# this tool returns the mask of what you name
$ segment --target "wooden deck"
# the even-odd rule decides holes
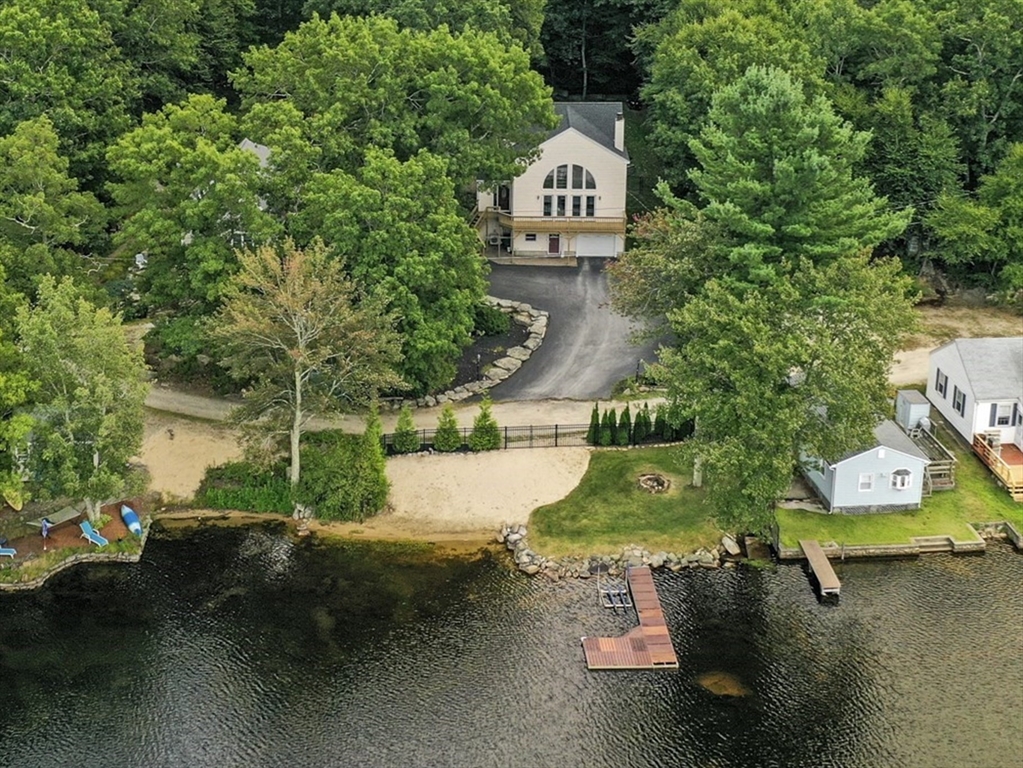
[[[1003,443],[997,448],[992,447],[985,438],[983,434],[978,433],[974,436],[973,447],[974,451],[982,461],[993,473],[999,482],[1010,494],[1014,501],[1023,502],[1023,452],[1015,445],[1011,443]]]
[[[840,595],[840,582],[830,563],[817,540],[799,540],[800,546],[806,556],[812,570],[818,581],[822,595]]]
[[[627,574],[628,585],[640,624],[622,637],[583,638],[582,642],[588,668],[592,670],[630,670],[675,669],[679,666],[653,580],[650,568],[644,566],[628,569]]]

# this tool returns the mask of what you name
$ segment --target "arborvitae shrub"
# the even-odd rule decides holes
[[[633,426],[633,440],[634,444],[641,444],[646,438],[649,433],[649,426],[648,422],[649,416],[649,411],[647,406],[644,402],[644,408],[638,411]]]
[[[420,435],[413,422],[412,410],[408,405],[404,405],[399,414],[392,444],[395,452],[401,454],[413,453],[419,451],[421,446]]]
[[[659,404],[656,408],[653,432],[660,440],[668,440],[667,433],[669,428],[666,419],[666,408],[663,404]]]
[[[452,452],[461,448],[463,444],[461,433],[459,429],[453,407],[447,403],[442,410],[438,422],[438,427],[434,439],[433,447],[439,452]]]
[[[618,435],[618,417],[615,409],[611,408],[608,412],[608,423],[610,431],[610,441],[609,445],[617,445]]]
[[[482,451],[495,450],[501,448],[502,441],[500,429],[492,414],[492,401],[488,398],[484,398],[481,403],[479,412],[475,418],[469,440],[469,446],[474,451]]]
[[[598,406],[595,402],[591,415],[589,427],[586,436],[586,443],[590,445],[598,445],[601,426],[601,420]]]
[[[605,410],[601,420],[600,433],[598,439],[598,444],[601,446],[608,446],[612,445],[613,439],[613,433],[611,425],[611,417],[609,412]]]
[[[628,403],[623,410],[618,424],[618,428],[616,436],[616,444],[620,446],[626,446],[630,443],[632,427],[631,420],[631,412]]]

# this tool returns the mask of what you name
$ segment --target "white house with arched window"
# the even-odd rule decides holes
[[[541,154],[519,177],[494,189],[478,189],[476,226],[483,242],[504,254],[551,257],[616,257],[623,251],[626,228],[626,182],[629,160],[624,141],[624,114],[621,102],[564,102],[553,105],[562,122],[540,146]]]

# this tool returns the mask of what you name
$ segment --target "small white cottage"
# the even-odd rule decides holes
[[[925,471],[929,462],[927,455],[891,420],[884,420],[874,430],[875,442],[873,446],[847,455],[833,462],[811,458],[804,460],[804,473],[828,510],[835,513],[856,514],[889,512],[918,509],[921,503]]]
[[[625,146],[624,106],[619,102],[563,102],[553,105],[561,121],[540,146],[541,154],[519,177],[494,189],[480,189],[477,194],[477,229],[482,241],[499,255],[546,257],[617,257],[624,249],[626,226],[626,182],[629,159]]]

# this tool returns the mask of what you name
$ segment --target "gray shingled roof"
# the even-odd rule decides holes
[[[929,462],[929,458],[893,420],[883,420],[873,429],[875,441],[873,445],[846,453],[834,463],[837,464],[850,458],[881,447],[889,448],[924,460]]]
[[[554,110],[561,118],[561,123],[549,134],[548,138],[555,136],[570,128],[573,128],[606,148],[627,159],[628,151],[616,149],[614,145],[614,132],[617,115],[624,114],[622,102],[554,102]]]
[[[949,342],[958,352],[975,398],[979,400],[998,400],[1019,397],[1023,391],[1023,336],[1004,338],[960,338]]]

